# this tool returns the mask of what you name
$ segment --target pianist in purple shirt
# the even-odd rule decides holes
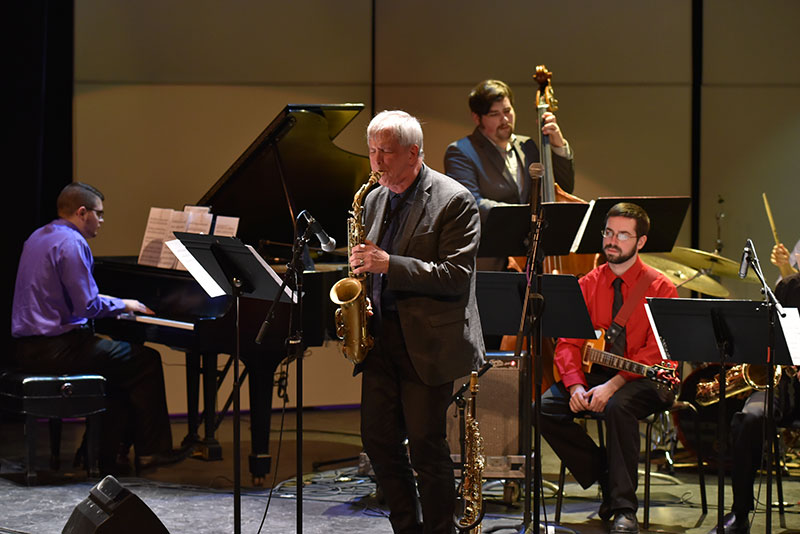
[[[140,472],[181,459],[187,455],[184,451],[174,451],[167,409],[162,366],[159,353],[151,348],[122,341],[112,341],[93,334],[90,319],[119,315],[124,312],[154,313],[139,301],[100,295],[92,273],[93,256],[87,240],[96,236],[103,221],[103,195],[92,186],[77,182],[66,186],[59,195],[57,205],[59,218],[33,232],[24,245],[16,280],[12,312],[13,357],[19,369],[25,372],[45,374],[97,373],[107,377],[109,408],[103,420],[101,448],[101,469],[106,473],[123,474],[129,466],[128,448],[134,446],[136,468]]]

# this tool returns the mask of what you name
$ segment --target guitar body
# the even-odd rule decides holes
[[[587,349],[589,348],[594,349],[599,351],[603,351],[605,347],[605,331],[601,329],[602,335],[597,339],[587,339],[581,349],[582,359],[582,371],[587,374],[592,370],[593,362],[587,359]],[[561,377],[556,366],[553,365],[554,382],[560,381]]]

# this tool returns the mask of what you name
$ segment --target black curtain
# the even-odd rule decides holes
[[[5,168],[6,183],[11,184],[12,195],[7,196],[4,203],[12,214],[5,222],[10,234],[10,248],[7,253],[6,300],[4,315],[7,335],[10,335],[10,314],[17,264],[24,241],[32,231],[56,217],[55,202],[60,190],[73,180],[72,106],[74,74],[74,0],[26,0],[21,2],[12,2],[0,9],[5,20],[6,79],[11,90],[4,103],[6,109],[4,125],[7,130],[3,161]]]

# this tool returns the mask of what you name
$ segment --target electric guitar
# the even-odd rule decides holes
[[[675,369],[669,365],[660,364],[651,366],[622,357],[604,350],[605,346],[605,331],[601,330],[602,334],[597,340],[587,340],[584,346],[581,350],[583,371],[586,373],[590,372],[592,365],[596,363],[603,366],[625,371],[639,375],[669,387],[672,391],[677,392],[680,381],[675,373]]]

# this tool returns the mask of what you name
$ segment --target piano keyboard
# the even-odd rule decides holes
[[[157,325],[160,326],[175,328],[186,330],[194,331],[194,324],[192,323],[168,319],[145,315],[126,314],[120,314],[117,318],[122,320],[126,320]]]

